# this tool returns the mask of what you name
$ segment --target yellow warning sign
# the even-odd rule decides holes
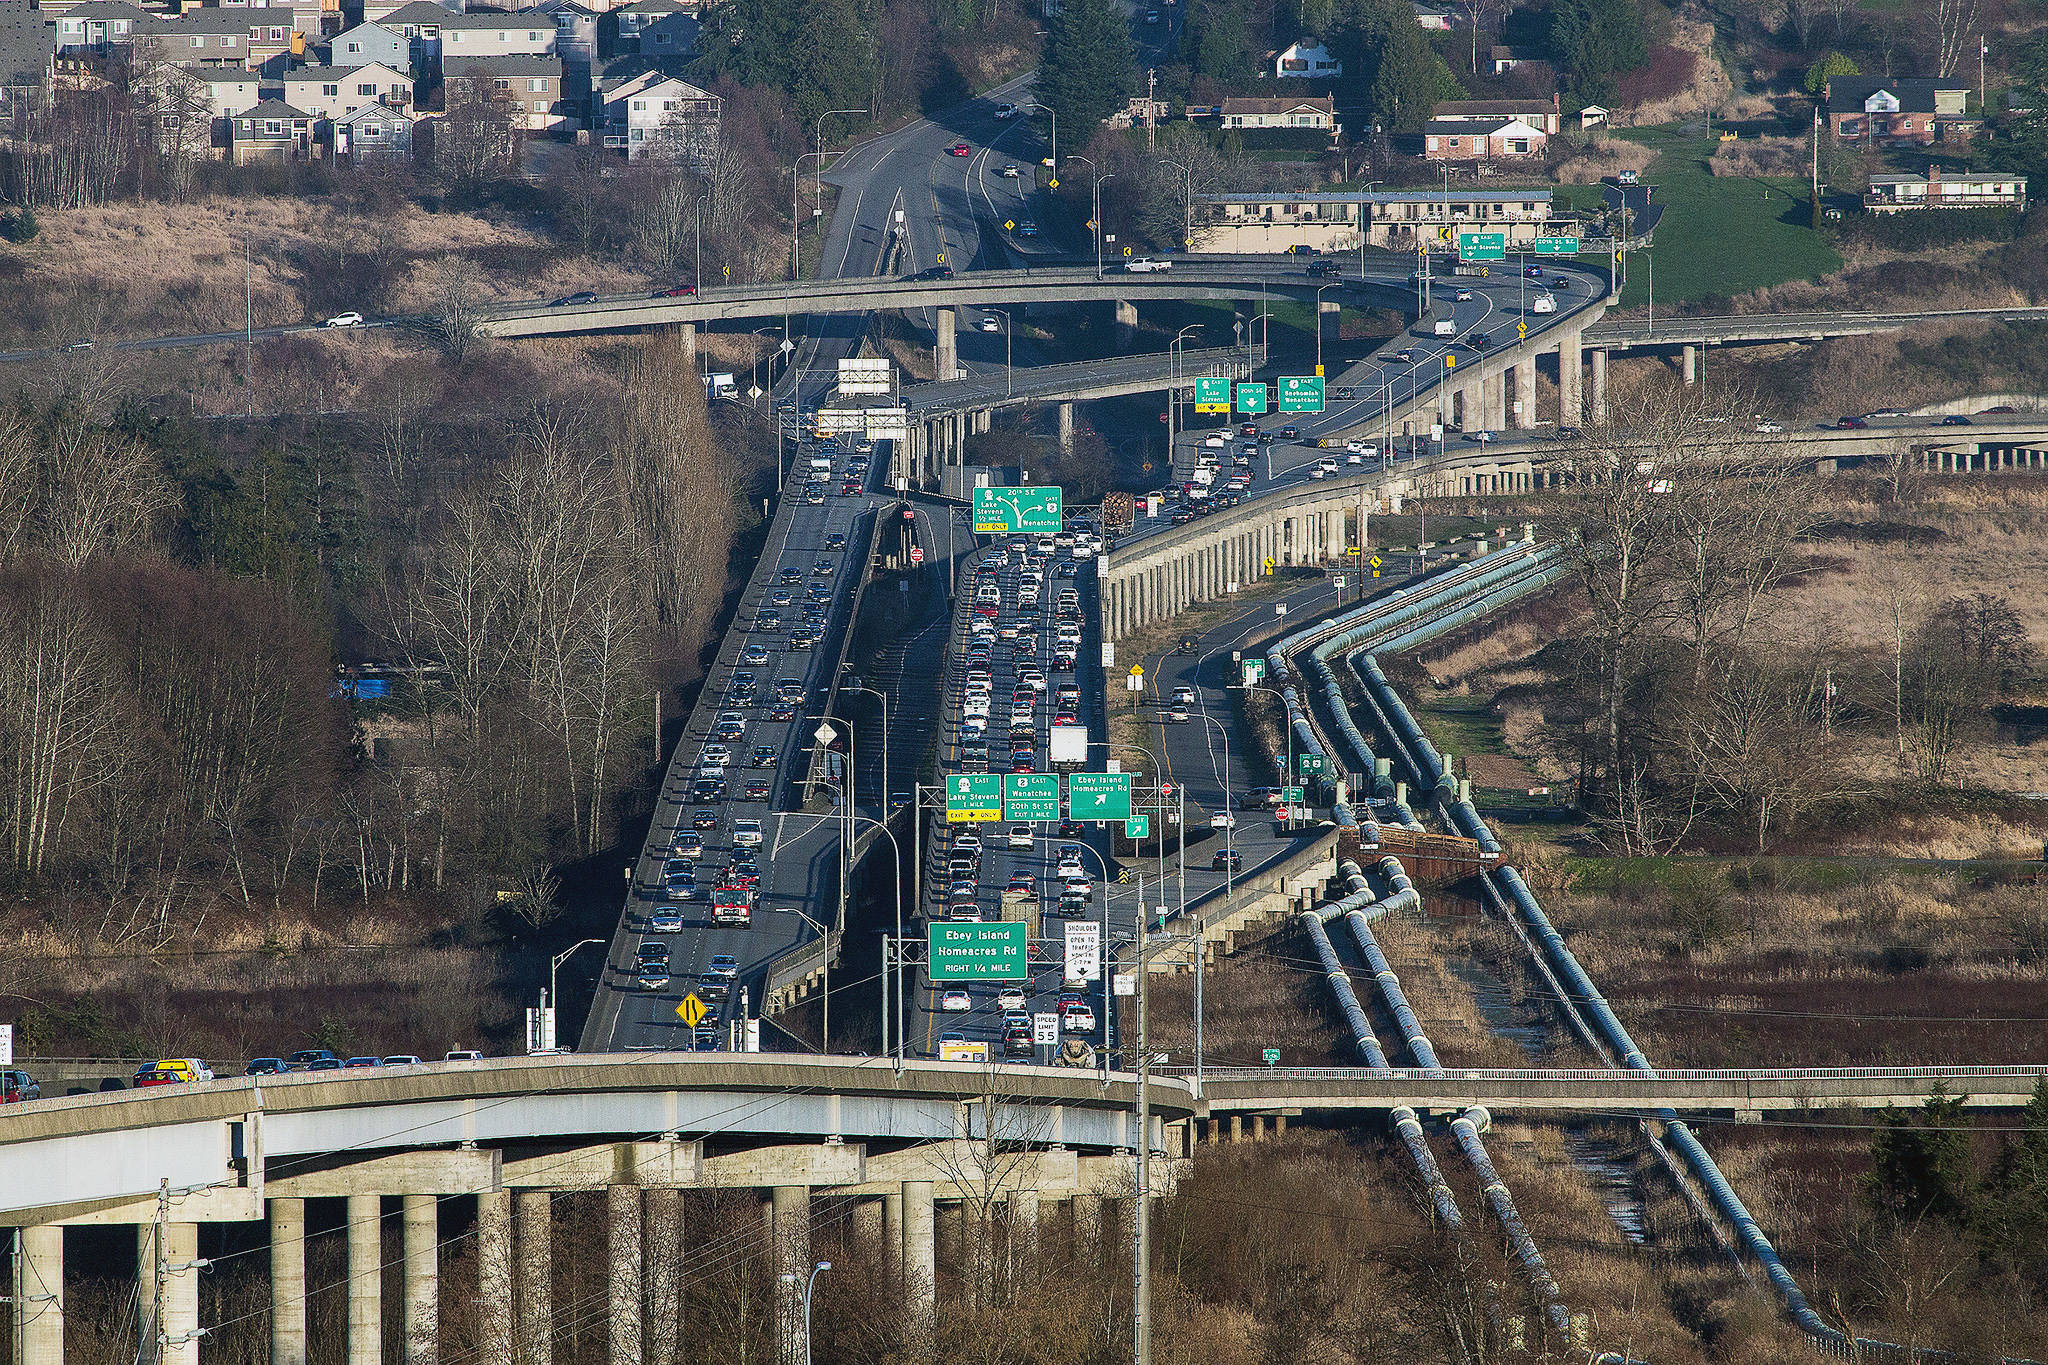
[[[694,992],[685,996],[675,1009],[675,1013],[687,1026],[694,1028],[701,1022],[708,1012],[708,1007]]]
[[[1377,555],[1372,555],[1369,560],[1370,565],[1376,569],[1382,567],[1383,561],[1381,557]]]

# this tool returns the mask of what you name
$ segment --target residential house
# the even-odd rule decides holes
[[[570,110],[562,94],[563,70],[559,56],[524,54],[459,58],[451,54],[443,56],[444,100],[451,105],[466,93],[473,98],[504,98],[516,107],[514,126],[528,132],[548,131],[570,122]]]
[[[373,22],[407,40],[411,69],[424,75],[439,62],[442,46],[442,25],[451,17],[451,12],[430,0],[410,0],[406,4],[386,11]]]
[[[322,120],[333,120],[366,104],[377,103],[402,111],[410,108],[413,101],[413,82],[407,72],[377,63],[354,67],[304,67],[286,73],[282,82],[284,103]]]
[[[1498,45],[1490,47],[1488,62],[1490,71],[1497,76],[1507,74],[1515,70],[1532,67],[1546,67],[1550,64],[1541,52],[1531,49]]]
[[[374,22],[390,28],[389,18],[397,11],[408,8],[420,0],[362,0],[359,8],[360,22]],[[451,0],[445,4],[434,5],[444,13],[459,13],[463,9],[462,0]]]
[[[1329,80],[1341,77],[1343,73],[1343,64],[1331,55],[1321,39],[1305,38],[1272,55],[1272,66],[1274,78],[1291,79],[1316,79]]]
[[[445,16],[440,25],[440,57],[445,75],[446,63],[454,59],[493,58],[515,56],[551,57],[557,54],[557,29],[552,16],[536,12],[508,13],[478,12]]]
[[[149,138],[156,153],[168,161],[196,162],[212,158],[218,140],[223,146],[228,119],[261,103],[258,75],[242,70],[181,65],[156,59],[152,54],[133,69],[130,86],[138,106],[138,126]],[[145,38],[144,45],[156,45],[157,39]]]
[[[1547,143],[1547,136],[1542,129],[1518,118],[1485,120],[1430,120],[1423,129],[1425,160],[1442,162],[1497,160],[1541,155]]]
[[[332,120],[332,140],[335,157],[356,166],[384,162],[407,161],[411,159],[414,118],[407,112],[372,102]]]
[[[318,40],[325,33],[324,17],[331,14],[338,30],[340,19],[339,7],[329,9],[324,0],[206,0],[223,8],[237,8],[247,10],[290,11],[290,24],[299,33],[310,39]]]
[[[210,120],[226,120],[251,108],[262,101],[261,79],[257,74],[244,69],[163,63],[150,67],[138,77],[138,90],[161,103],[167,97],[173,97],[173,102],[195,101],[205,109]]]
[[[364,22],[339,32],[325,47],[325,64],[341,67],[377,64],[396,70],[411,71],[411,43],[403,34],[377,23]]]
[[[231,159],[235,165],[288,162],[305,159],[313,154],[313,117],[276,99],[266,99],[230,121]]]
[[[687,7],[674,0],[639,0],[635,3],[613,9],[610,13],[617,30],[612,51],[622,53],[639,51],[640,32],[645,26],[677,14],[691,13],[695,6]]]
[[[1603,107],[1595,105],[1585,105],[1578,112],[1579,126],[1582,131],[1609,125],[1610,111]]]
[[[89,0],[65,11],[54,20],[58,57],[69,59],[91,57],[128,60],[136,36],[153,18],[148,12],[122,0]]]
[[[604,148],[623,152],[629,160],[676,160],[699,166],[707,165],[718,144],[722,100],[711,93],[656,69],[604,83],[593,98],[593,122],[601,130]]]
[[[1937,141],[1968,140],[1981,126],[1981,118],[1965,115],[1965,102],[1968,86],[1964,80],[1920,77],[1889,81],[1862,77],[1834,77],[1828,82],[1825,93],[1827,118],[1834,136],[1842,142],[1867,146],[1902,143],[1927,144]]]
[[[139,32],[163,38],[167,54],[176,60],[197,65],[238,66],[280,77],[293,56],[304,56],[304,43],[290,9],[227,8],[208,6],[173,17],[151,17]]]
[[[577,0],[543,0],[530,8],[533,13],[549,15],[556,27],[556,51],[569,73],[580,75],[587,85],[588,73],[598,59],[600,21],[598,12]]]
[[[1326,96],[1309,98],[1228,98],[1221,104],[1220,117],[1224,129],[1259,130],[1281,130],[1298,129],[1334,133],[1336,125],[1333,100]]]
[[[1202,195],[1195,198],[1194,251],[1281,253],[1294,246],[1324,251],[1355,251],[1362,245],[1412,251],[1418,244],[1439,244],[1458,227],[1484,227],[1505,233],[1511,245],[1524,245],[1545,234],[1553,210],[1550,190],[1483,191],[1454,188],[1448,191],[1289,192]]]
[[[1926,175],[1871,175],[1869,192],[1863,197],[1866,210],[1875,213],[1894,213],[1908,210],[2007,207],[2025,211],[2028,177],[2006,173],[1988,174],[1944,174],[1938,165],[1930,165]]]
[[[48,93],[54,78],[56,49],[55,34],[40,12],[30,10],[24,5],[0,4],[0,119],[9,119],[17,107],[37,103]]]
[[[1425,29],[1436,31],[1447,31],[1452,28],[1456,17],[1455,5],[1434,0],[1411,0],[1418,24]]]
[[[688,13],[678,12],[656,18],[640,26],[638,32],[639,54],[653,58],[683,60],[696,54],[701,30],[698,18]]]
[[[1554,95],[1544,99],[1440,101],[1431,108],[1431,121],[1493,122],[1503,120],[1519,120],[1529,124],[1547,136],[1557,134],[1561,128],[1561,117],[1557,99]]]

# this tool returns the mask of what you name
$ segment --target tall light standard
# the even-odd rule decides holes
[[[1369,195],[1373,187],[1382,182],[1368,181],[1360,192],[1359,215],[1359,269],[1362,280],[1365,268],[1365,251],[1370,221],[1370,204],[1365,197]]]
[[[865,686],[856,678],[850,683],[842,683],[840,691],[865,694],[874,697],[879,703],[881,718],[882,740],[882,774],[881,787],[882,809],[885,817],[889,809],[889,782],[890,776],[889,753],[888,699],[885,694],[873,688]]]
[[[1050,149],[1052,168],[1056,173],[1059,162],[1057,147],[1057,112],[1049,106],[1035,102],[1017,105],[1019,112],[1029,109],[1037,109],[1048,113],[1051,123]]]
[[[1174,458],[1174,449],[1178,395],[1179,361],[1188,333],[1201,331],[1202,324],[1190,324],[1179,331],[1169,345],[1170,367],[1167,395],[1168,455],[1169,464]]]
[[[1323,372],[1323,329],[1321,321],[1320,296],[1323,291],[1332,287],[1336,287],[1339,282],[1333,281],[1317,287],[1315,292],[1316,304],[1316,372],[1319,377]]]
[[[800,278],[800,207],[799,202],[801,162],[807,158],[817,158],[821,169],[823,150],[800,152],[792,167],[791,271],[792,282]],[[819,192],[817,179],[814,175],[814,199]]]
[[[1013,333],[1011,312],[1007,309],[988,307],[986,311],[1000,315],[1004,322],[1005,348],[1005,391],[1006,397],[1013,395]]]
[[[783,1272],[778,1279],[784,1285],[798,1288],[803,1316],[803,1355],[804,1365],[811,1365],[812,1310],[816,1280],[819,1274],[833,1268],[830,1261],[818,1261],[813,1267],[807,1280],[792,1272]]]
[[[851,773],[854,765],[854,734],[849,726],[848,748],[843,779],[839,785],[841,832],[839,843],[838,911],[835,923],[843,929],[846,922],[853,810]],[[821,1051],[829,1052],[829,988],[830,934],[821,930],[825,948],[825,973],[821,1020]],[[821,721],[813,735],[824,751],[831,751],[838,734],[829,721]]]
[[[1096,162],[1091,158],[1077,154],[1069,159],[1085,162],[1090,166],[1092,175],[1091,192],[1091,223],[1095,240],[1096,267],[1095,274],[1098,280],[1103,277],[1103,232],[1100,205],[1100,188],[1103,182],[1115,178],[1114,173],[1102,175]]]
[[[545,1008],[551,1011],[557,1007],[558,998],[557,989],[558,968],[571,956],[582,947],[592,944],[601,944],[607,940],[599,938],[587,938],[577,942],[558,954],[552,955],[548,993],[545,1003]]]

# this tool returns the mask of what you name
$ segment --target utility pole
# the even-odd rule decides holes
[[[1147,90],[1145,114],[1145,121],[1147,148],[1148,153],[1155,151],[1155,123],[1153,98],[1156,85],[1156,69],[1147,68]],[[1980,87],[1981,85],[1981,58],[1980,60]]]
[[[1818,157],[1821,137],[1821,114],[1817,105],[1813,114],[1813,125],[1811,187],[1812,198],[1811,217],[1811,226],[1816,230],[1821,227],[1822,215],[1819,194]]]
[[[1150,1255],[1149,1164],[1150,1149],[1148,999],[1147,934],[1142,890],[1138,899],[1134,960],[1136,973],[1138,1074],[1137,1097],[1138,1144],[1134,1220],[1134,1269],[1133,1336],[1134,1365],[1150,1365],[1151,1328],[1149,1263]]]

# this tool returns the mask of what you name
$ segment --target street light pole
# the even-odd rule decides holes
[[[586,938],[572,945],[560,953],[553,956],[551,961],[549,986],[546,1007],[551,1010],[558,1006],[557,981],[559,967],[571,956],[582,947],[597,943],[601,944],[607,940],[597,938]]]
[[[794,1272],[783,1272],[779,1278],[782,1284],[799,1287],[803,1315],[803,1355],[804,1365],[812,1365],[812,1311],[816,1281],[819,1274],[832,1269],[832,1262],[819,1260],[814,1266],[807,1280],[803,1280]]]

